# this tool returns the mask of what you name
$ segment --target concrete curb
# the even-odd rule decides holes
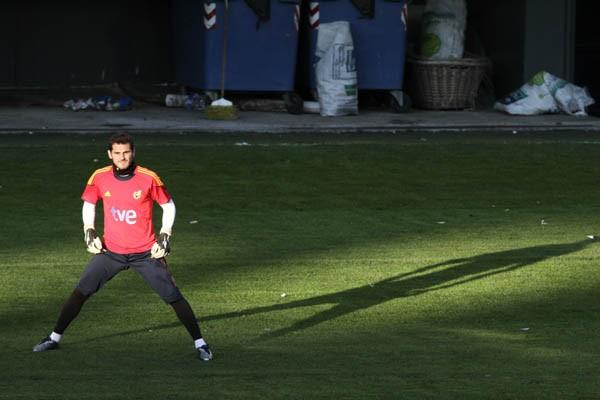
[[[401,114],[383,111],[366,111],[357,116],[339,117],[323,117],[313,114],[294,115],[280,112],[241,112],[240,119],[233,121],[214,121],[206,119],[198,112],[149,105],[145,105],[130,111],[118,112],[86,111],[74,112],[58,107],[0,107],[0,134],[60,133],[81,134],[102,134],[118,131],[126,131],[139,134],[148,133],[177,133],[208,134],[241,133],[294,134],[313,133],[334,134],[357,133],[377,133],[400,134],[410,132],[538,132],[569,131],[600,132],[600,117],[575,117],[567,115],[512,116],[491,110],[475,111],[430,111],[414,110]]]

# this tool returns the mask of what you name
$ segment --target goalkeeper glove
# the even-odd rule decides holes
[[[94,228],[89,228],[85,230],[84,239],[87,247],[87,251],[93,254],[100,254],[103,250],[103,245],[99,237],[97,236]]]
[[[156,243],[152,246],[151,253],[151,257],[157,259],[162,258],[166,256],[170,253],[170,245],[169,241],[170,239],[170,235],[162,231],[159,235]]]

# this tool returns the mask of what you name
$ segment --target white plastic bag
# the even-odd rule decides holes
[[[357,72],[352,39],[349,22],[342,21],[323,23],[319,26],[315,53],[318,60],[315,66],[317,91],[320,108],[320,115],[325,116],[353,115],[358,113]]]
[[[533,115],[547,113],[554,113],[563,112],[572,115],[583,116],[587,115],[585,108],[594,102],[585,89],[572,84],[545,71],[541,71],[536,74],[525,84],[520,88],[504,98],[495,103],[494,108],[498,110],[517,115]]]
[[[426,58],[435,59],[459,59],[463,57],[466,25],[466,19],[467,9],[465,0],[428,0],[425,6],[422,21],[421,44],[421,56]]]
[[[560,109],[567,114],[578,116],[587,116],[586,108],[595,102],[586,89],[569,83],[566,84],[566,85],[556,90],[554,97]]]

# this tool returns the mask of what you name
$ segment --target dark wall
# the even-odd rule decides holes
[[[600,14],[600,5],[598,1],[582,0],[578,0],[576,4],[575,66],[575,84],[588,87],[593,97],[600,102],[600,24],[597,19]]]
[[[17,27],[15,6],[11,4],[0,6],[0,85],[8,85],[14,83],[15,77],[16,46],[13,44],[16,37]]]
[[[493,81],[497,98],[505,95],[520,87],[524,82],[523,72],[525,31],[525,11],[526,2],[522,0],[469,0],[468,5],[468,24],[471,36],[469,39],[479,42],[485,53],[493,62]]]
[[[164,82],[172,80],[171,29],[170,2],[163,0],[132,0],[124,1],[106,0],[98,2],[55,1],[23,0],[19,2],[9,2],[0,6],[0,33],[3,39],[0,43],[0,55],[4,61],[0,67],[0,86],[40,87],[91,85],[125,81]]]

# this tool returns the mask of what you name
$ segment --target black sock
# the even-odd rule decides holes
[[[181,298],[183,299],[177,301],[170,304],[173,308],[177,316],[181,322],[185,327],[194,341],[202,338],[201,332],[195,316],[193,311],[191,307],[185,298]]]
[[[77,289],[75,289],[65,303],[62,309],[55,327],[53,331],[59,334],[63,334],[71,322],[76,318],[80,311],[83,305],[89,296],[84,295]]]

